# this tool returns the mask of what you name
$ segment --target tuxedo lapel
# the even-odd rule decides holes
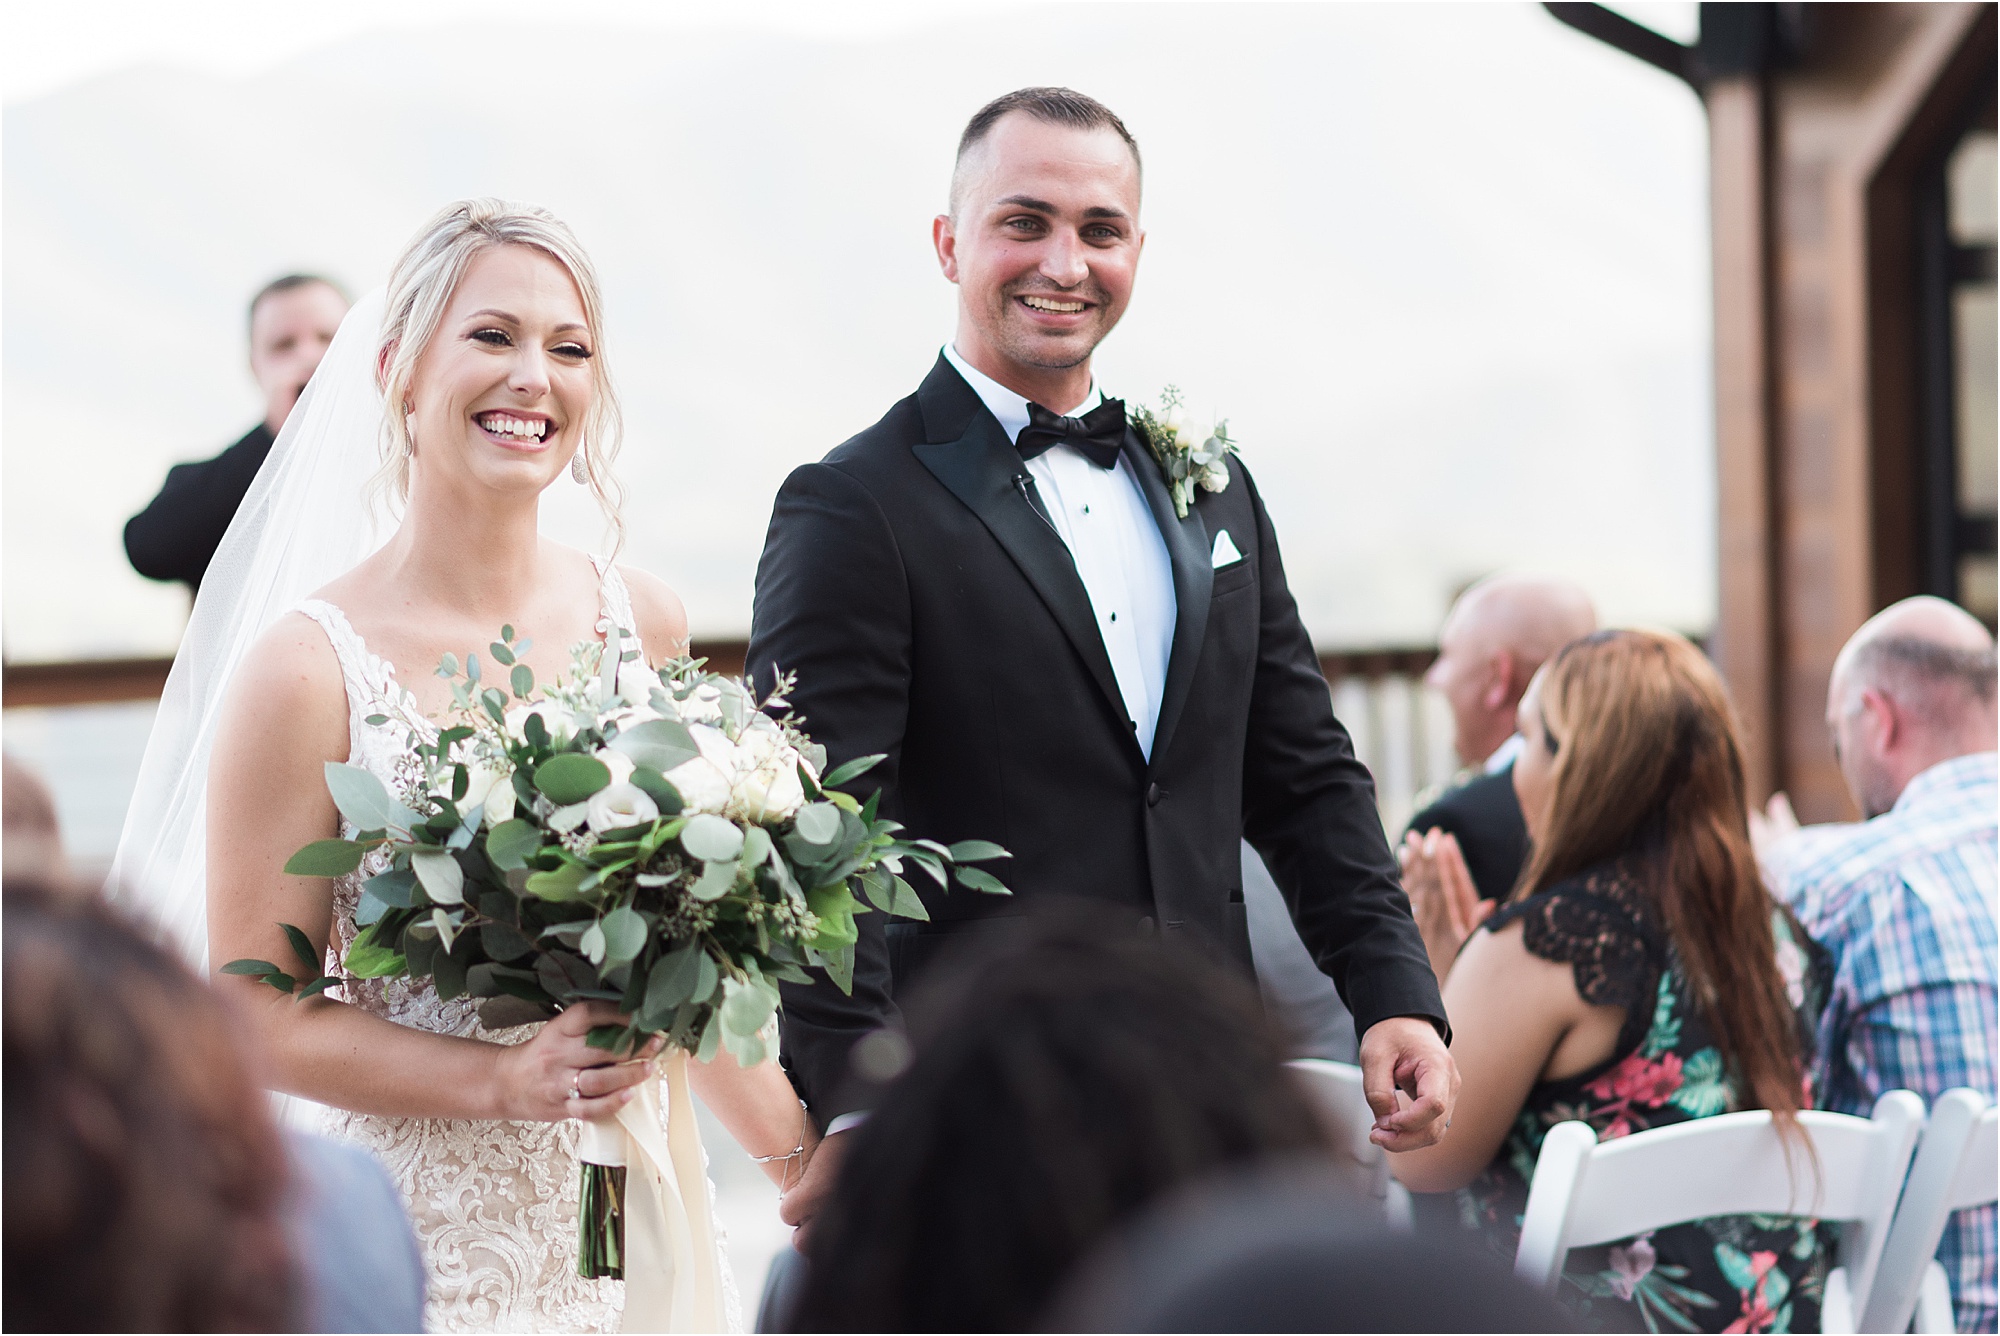
[[[1155,763],[1166,755],[1173,731],[1188,695],[1206,631],[1213,576],[1206,526],[1192,505],[1185,519],[1177,516],[1159,465],[1133,429],[1127,428],[1123,456],[1139,481],[1168,550],[1176,599],[1176,625],[1151,756]]]
[[[1019,455],[996,420],[943,357],[917,393],[928,439],[912,448],[921,463],[979,519],[1008,554],[1055,619],[1121,720],[1126,709],[1088,597],[1068,549],[1047,518],[1035,509],[1021,480],[1030,477]]]

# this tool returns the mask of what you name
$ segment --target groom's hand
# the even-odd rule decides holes
[[[1449,1127],[1461,1080],[1455,1064],[1432,1022],[1422,1017],[1390,1017],[1371,1026],[1362,1037],[1359,1053],[1365,1096],[1376,1117],[1370,1140],[1391,1152],[1410,1151],[1438,1143]],[[1398,1108],[1398,1091],[1408,1097],[1407,1107]]]
[[[799,1182],[780,1197],[779,1214],[783,1222],[796,1227],[793,1246],[803,1252],[810,1234],[812,1220],[825,1205],[839,1172],[839,1163],[850,1133],[838,1132],[819,1141]]]

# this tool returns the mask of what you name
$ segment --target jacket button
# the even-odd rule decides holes
[[[1149,807],[1157,806],[1166,795],[1156,783],[1149,785],[1146,794],[1146,802]]]

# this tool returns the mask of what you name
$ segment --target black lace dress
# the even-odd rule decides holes
[[[1506,1259],[1513,1257],[1536,1159],[1548,1130],[1563,1121],[1584,1120],[1602,1140],[1746,1107],[1647,896],[1624,869],[1612,863],[1497,911],[1484,926],[1493,931],[1519,920],[1527,949],[1540,958],[1571,965],[1579,994],[1591,1004],[1623,1006],[1627,1014],[1612,1058],[1574,1077],[1536,1083],[1494,1162],[1459,1196],[1463,1215]],[[1594,1330],[1745,1332],[1816,1331],[1827,1257],[1816,1221],[1779,1215],[1704,1219],[1568,1254],[1560,1295]],[[1782,912],[1773,912],[1779,964],[1800,1014],[1806,1044],[1824,985],[1823,957]]]

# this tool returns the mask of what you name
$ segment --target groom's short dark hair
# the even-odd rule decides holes
[[[1115,132],[1131,151],[1136,167],[1142,167],[1140,151],[1136,141],[1120,118],[1106,106],[1087,95],[1063,87],[1030,87],[1017,90],[994,99],[977,111],[967,123],[958,145],[954,166],[986,137],[1001,118],[1013,112],[1022,112],[1047,123],[1085,130],[1108,128]]]

